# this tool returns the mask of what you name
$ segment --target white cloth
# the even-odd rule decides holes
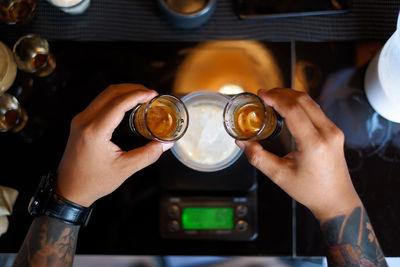
[[[16,200],[18,195],[18,191],[14,189],[4,186],[0,186],[0,236],[6,232],[8,228],[8,220],[7,216],[11,214]]]

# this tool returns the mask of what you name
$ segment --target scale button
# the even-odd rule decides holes
[[[242,205],[238,205],[236,209],[238,217],[243,217],[247,215],[248,211],[248,210],[247,206]]]
[[[247,222],[243,220],[239,220],[236,225],[236,229],[240,231],[246,231],[248,228],[248,224]]]
[[[171,217],[178,217],[179,215],[179,207],[176,205],[172,205],[168,207],[168,215]]]
[[[176,220],[172,220],[174,221],[169,222],[168,226],[168,230],[171,232],[178,232],[176,231],[180,230],[179,222]]]

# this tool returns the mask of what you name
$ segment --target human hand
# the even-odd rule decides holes
[[[263,149],[261,145],[256,142],[249,141],[245,142],[237,141],[238,146],[244,149],[250,163],[261,171],[293,198],[310,209],[321,224],[330,218],[351,212],[356,206],[361,206],[361,202],[355,190],[350,177],[344,155],[344,136],[340,129],[333,124],[325,115],[317,104],[313,101],[309,95],[289,89],[274,89],[270,90],[260,90],[259,95],[267,105],[272,106],[283,118],[296,143],[296,149],[282,158]]]
[[[157,92],[147,89],[143,86],[131,84],[121,84],[110,86],[95,98],[86,109],[74,117],[71,123],[70,136],[63,156],[58,169],[58,175],[55,186],[56,193],[77,204],[88,207],[96,200],[114,191],[131,175],[156,161],[165,150],[169,149],[172,145],[153,141],[142,147],[127,151],[123,151],[111,141],[112,133],[122,120],[125,113],[140,103],[144,103],[156,96]]]

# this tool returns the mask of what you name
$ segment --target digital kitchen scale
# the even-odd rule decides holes
[[[201,172],[190,169],[179,162],[169,151],[159,160],[161,173],[160,172],[162,192],[160,200],[160,232],[162,237],[167,239],[220,240],[255,240],[258,234],[257,197],[257,188],[256,169],[249,164],[244,154],[232,166],[217,172]]]

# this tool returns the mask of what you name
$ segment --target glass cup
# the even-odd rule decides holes
[[[187,110],[183,102],[179,99],[171,95],[159,95],[151,100],[150,102],[136,106],[130,115],[129,122],[130,127],[133,132],[146,138],[163,142],[170,142],[175,141],[182,137],[187,130],[189,118]]]
[[[266,106],[258,96],[251,93],[241,93],[232,97],[226,105],[223,112],[224,127],[229,135],[238,140],[256,140],[271,139],[279,135],[283,126],[283,120],[272,107]]]
[[[72,15],[76,15],[84,13],[88,8],[90,5],[90,0],[48,0],[51,4],[57,7],[64,12]]]
[[[15,97],[9,94],[5,93],[5,94],[0,95],[0,132],[5,132],[9,131],[13,132],[17,132],[21,131],[24,127],[28,119],[28,117],[25,111],[21,106],[18,101]]]
[[[0,21],[10,25],[26,25],[33,19],[36,8],[36,0],[0,0]]]
[[[18,67],[21,70],[30,73],[34,73],[36,76],[43,77],[50,75],[54,71],[56,64],[54,57],[50,51],[49,46],[47,40],[37,35],[33,34],[29,34],[20,38],[15,44],[13,48],[14,57]]]

